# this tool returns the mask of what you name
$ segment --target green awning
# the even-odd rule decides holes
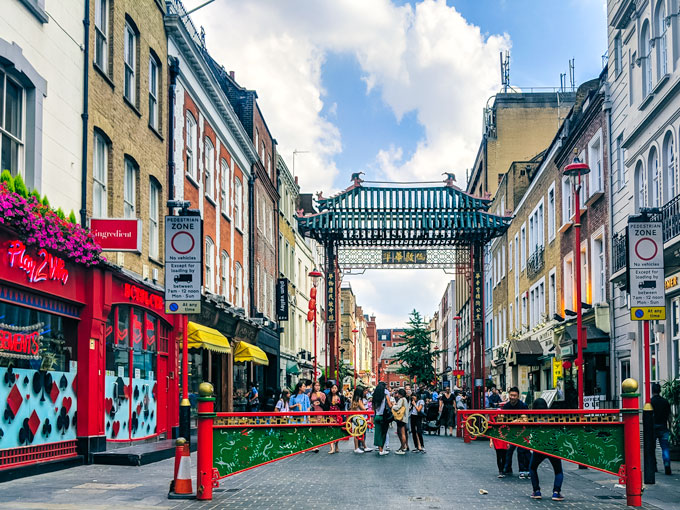
[[[287,361],[286,370],[286,374],[296,375],[300,373],[300,369],[297,363],[293,361]]]

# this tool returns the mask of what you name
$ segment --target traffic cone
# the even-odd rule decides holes
[[[169,499],[193,499],[195,496],[192,489],[191,472],[190,447],[189,443],[183,438],[176,439],[176,445],[173,482],[172,480],[168,496]]]

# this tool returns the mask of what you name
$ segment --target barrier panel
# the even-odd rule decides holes
[[[212,499],[212,488],[217,486],[220,479],[294,455],[319,448],[337,441],[362,436],[372,424],[370,411],[291,412],[287,413],[215,413],[211,384],[203,383],[199,389],[197,452],[198,462],[197,499]]]
[[[641,506],[642,481],[641,477],[639,427],[639,398],[636,381],[628,378],[623,384],[622,409],[584,410],[510,410],[498,409],[476,410],[458,410],[458,418],[463,424],[465,442],[478,437],[502,440],[511,444],[618,476],[620,483],[625,483],[629,506]]]

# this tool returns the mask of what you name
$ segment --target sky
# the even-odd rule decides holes
[[[455,172],[458,183],[465,183],[466,169],[471,167],[481,140],[482,112],[487,100],[501,88],[499,52],[510,51],[510,83],[514,88],[560,87],[560,73],[568,73],[570,59],[575,59],[575,86],[599,75],[607,45],[606,0],[217,0],[191,15],[195,25],[204,27],[208,52],[228,70],[233,70],[240,85],[258,91],[258,101],[268,125],[278,143],[278,151],[299,178],[302,192],[323,191],[326,197],[347,187],[352,172],[363,171],[366,181],[440,181],[445,170]],[[411,309],[432,316],[451,277],[440,270],[374,270],[342,279],[350,283],[365,312],[377,315],[378,328],[402,328]],[[205,0],[183,0],[187,9],[200,5]]]

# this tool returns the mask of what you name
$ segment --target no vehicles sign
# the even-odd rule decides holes
[[[664,266],[662,222],[636,222],[630,221],[628,227],[628,261],[629,287],[631,302],[631,320],[665,320]]]

